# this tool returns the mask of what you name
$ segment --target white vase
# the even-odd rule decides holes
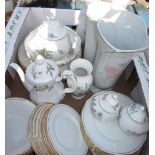
[[[96,55],[97,43],[97,22],[100,18],[105,17],[105,18],[109,18],[113,15],[119,10],[123,10],[123,9],[111,4],[112,3],[104,2],[95,2],[97,3],[93,3],[89,5],[88,6],[86,12],[86,20],[84,21],[88,22],[86,24],[86,32],[85,41],[84,54],[84,58],[88,60],[89,60],[92,64],[94,60]]]
[[[90,88],[92,84],[93,80],[92,74],[93,68],[92,64],[87,60],[80,58],[75,60],[70,64],[70,70],[68,70],[64,71],[61,75],[62,79],[67,79],[67,83],[68,87],[75,91],[72,94],[73,97],[77,99],[81,99]]]
[[[86,5],[85,8],[82,9],[79,16],[79,22],[76,29],[77,34],[80,36],[82,45],[84,45],[85,41],[85,38],[87,26],[87,21],[86,12],[88,5],[90,5],[92,3],[101,2],[101,0],[87,0],[85,1]]]
[[[148,48],[149,44],[148,45],[149,42],[147,33],[147,29],[144,23],[141,18],[134,14],[127,11],[120,11],[110,18],[108,19],[104,18],[98,21],[97,25],[98,29],[98,43],[97,52],[94,63],[94,70],[93,74],[94,82],[95,86],[100,89],[107,89],[112,88],[115,83],[123,71],[129,63],[134,56],[141,52],[142,52]]]

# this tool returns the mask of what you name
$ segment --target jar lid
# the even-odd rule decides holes
[[[128,113],[131,118],[135,121],[141,123],[145,123],[143,122],[147,121],[147,116],[146,112],[145,107],[139,104],[135,103],[134,103],[130,105],[129,105],[128,109]]]
[[[48,40],[55,41],[53,40],[58,40],[62,38],[66,35],[66,28],[65,30],[64,26],[61,25],[60,22],[53,17],[51,17],[49,18],[40,25],[38,29],[38,32],[41,37]]]
[[[37,84],[39,85],[46,84],[53,81],[53,83],[56,79],[59,73],[59,69],[57,65],[54,61],[50,60],[46,60],[45,58],[40,55],[38,55],[34,62],[30,64],[26,70],[26,76],[29,82],[33,84]]]
[[[102,109],[103,110],[109,113],[114,113],[118,112],[119,108],[117,107],[119,107],[118,102],[118,96],[113,94],[104,94],[100,96],[100,103],[99,101],[100,106]]]

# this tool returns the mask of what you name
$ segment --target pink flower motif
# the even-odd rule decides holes
[[[110,67],[106,67],[105,70],[105,71],[108,77],[109,76],[110,78],[114,78],[119,74],[119,70],[117,68],[109,66]]]

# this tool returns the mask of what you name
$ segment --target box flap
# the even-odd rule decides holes
[[[30,8],[16,7],[6,27],[5,32],[5,71],[6,71],[8,66],[13,53],[15,43],[18,35],[20,31],[21,27]]]
[[[149,68],[146,61],[144,54],[145,53],[142,53],[133,58],[137,72],[137,73],[139,77],[142,88],[146,102],[148,107],[149,107]]]

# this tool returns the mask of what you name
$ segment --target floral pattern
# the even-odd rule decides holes
[[[52,51],[48,51],[48,50],[44,48],[45,49],[39,50],[37,50],[35,55],[37,55],[34,57],[38,57],[36,56],[39,55],[39,54],[43,56],[44,58],[53,60],[54,59],[54,55],[53,52],[58,52],[59,55],[64,55],[65,53],[66,52],[62,50]]]
[[[43,92],[47,91],[48,92],[52,90],[53,86],[53,85],[48,86],[50,85],[44,85],[42,86],[36,86],[32,87],[34,88],[36,92]]]
[[[137,109],[137,105],[135,104],[133,104],[131,105],[129,110],[131,115],[134,113],[138,112]]]
[[[33,80],[35,80],[41,78],[41,74],[42,76],[43,72],[36,72],[33,68],[32,72]],[[55,72],[55,68],[50,64],[48,62],[47,70],[47,74],[51,74],[50,75],[53,79],[53,72]]]

